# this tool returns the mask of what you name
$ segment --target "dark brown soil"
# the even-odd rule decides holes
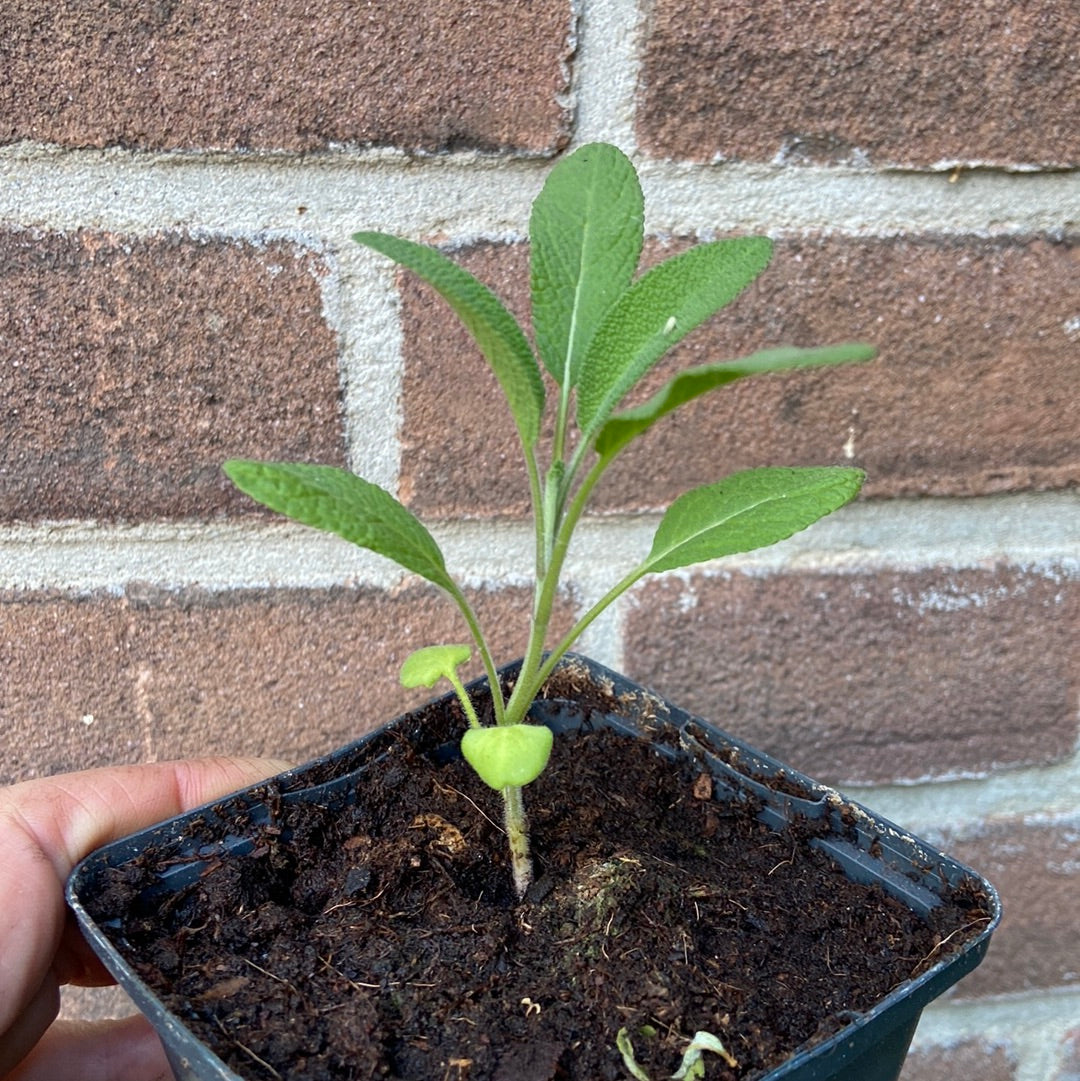
[[[389,755],[363,774],[352,805],[341,811],[283,803],[270,825],[255,828],[255,848],[243,858],[211,863],[198,880],[167,901],[137,899],[157,875],[153,856],[107,875],[109,892],[96,906],[100,917],[126,914],[116,936],[144,979],[242,1078],[299,1081],[557,1081],[624,1081],[629,1075],[616,1048],[616,1034],[626,1027],[641,1065],[655,1080],[672,1075],[692,1034],[704,1029],[720,1037],[739,1067],[705,1053],[708,1080],[750,1078],[782,1061],[801,1043],[837,1030],[847,1011],[863,1010],[941,957],[943,939],[986,918],[978,894],[962,890],[926,924],[877,888],[852,884],[809,840],[821,827],[807,823],[779,835],[757,821],[753,803],[717,802],[709,776],[692,762],[673,764],[644,743],[605,730],[558,737],[549,770],[526,790],[538,879],[524,903],[512,901],[497,799],[459,760],[435,767],[426,752],[461,723],[453,716],[435,718],[435,738],[390,741]]]

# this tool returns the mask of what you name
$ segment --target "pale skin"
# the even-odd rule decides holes
[[[250,758],[209,758],[194,760],[99,769],[29,781],[0,790],[0,1080],[13,1081],[169,1081],[173,1078],[157,1036],[141,1016],[116,1021],[91,1023],[57,1020],[60,985],[100,986],[113,982],[82,938],[64,902],[64,883],[77,861],[102,844],[245,787],[288,768],[288,762]]]

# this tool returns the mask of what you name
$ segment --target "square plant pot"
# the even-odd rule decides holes
[[[454,696],[436,699],[340,750],[246,790],[113,843],[85,858],[70,878],[67,897],[91,946],[159,1032],[178,1081],[402,1077],[414,1081],[540,1081],[673,1076],[695,1030],[719,1037],[727,1057],[706,1050],[693,1077],[804,1081],[896,1081],[922,1008],[980,963],[1001,916],[997,892],[977,874],[882,818],[590,660],[570,655],[560,664],[529,715],[556,734],[551,766],[526,792],[539,873],[523,903],[514,904],[496,822],[498,798],[465,767],[456,746],[464,725]],[[436,921],[415,940],[398,937],[421,908]],[[518,972],[537,949],[551,983]],[[578,772],[599,754],[601,780],[581,788]],[[606,969],[614,956],[630,970],[615,987]],[[761,885],[780,891],[770,909],[755,898]],[[480,680],[470,690],[482,709],[487,686]],[[327,856],[301,854],[300,845],[321,845]],[[540,921],[556,921],[542,945]],[[782,892],[806,887],[816,900]],[[412,977],[394,967],[408,957]],[[499,673],[512,683],[516,664]]]

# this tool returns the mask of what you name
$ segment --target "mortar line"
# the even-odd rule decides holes
[[[293,238],[302,243],[340,249],[355,228],[368,227],[419,237],[440,235],[466,242],[473,238],[525,234],[531,202],[551,162],[464,154],[418,160],[401,154],[315,155],[290,159],[250,158],[223,164],[213,159],[96,151],[13,151],[0,149],[0,220],[11,226],[65,230],[95,228],[133,236],[175,231],[240,239]],[[647,228],[654,233],[693,234],[711,230],[762,232],[779,235],[830,234],[888,238],[900,233],[991,236],[1058,234],[1080,230],[1080,171],[1031,173],[980,170],[963,173],[955,184],[944,171],[907,172],[837,167],[675,163],[642,158],[637,162],[646,194]],[[582,90],[586,104],[591,93],[587,67]]]
[[[228,523],[160,522],[128,526],[76,522],[12,525],[0,529],[0,589],[118,589],[133,578],[170,585],[198,584],[217,589],[273,585],[318,588],[342,579],[383,588],[401,577],[392,564],[336,538],[285,523],[233,522]],[[685,573],[705,576],[731,573],[822,572],[844,574],[879,571],[940,569],[944,573],[1006,565],[1062,580],[1080,577],[1080,492],[1045,492],[963,499],[869,501],[852,505],[776,546],[692,568]],[[521,578],[519,568],[531,566],[532,531],[527,521],[435,521],[427,523],[443,548],[451,569],[474,583],[504,584]],[[569,557],[567,579],[588,590],[590,581],[628,570],[646,554],[660,515],[589,517],[582,524]]]
[[[579,48],[574,70],[576,105],[573,147],[598,140],[613,143],[634,158],[637,146],[635,127],[637,81],[640,62],[642,32],[645,20],[645,0],[579,0]]]

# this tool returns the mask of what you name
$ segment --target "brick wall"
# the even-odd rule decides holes
[[[585,650],[957,851],[1001,884],[1008,915],[985,967],[925,1016],[904,1081],[977,1076],[1029,1081],[1076,1077],[1080,994],[1080,763],[1077,754],[1080,605],[1080,124],[1080,22],[1069,0],[985,4],[659,0],[451,0],[109,3],[7,1],[0,9],[0,551],[0,783],[82,766],[221,750],[305,757],[353,737],[413,700],[396,686],[396,665],[409,647],[459,633],[442,600],[377,560],[257,514],[223,483],[218,464],[232,454],[347,462],[427,515],[509,657],[521,648],[529,538],[511,430],[484,405],[494,383],[433,296],[348,241],[361,226],[443,241],[522,312],[528,208],[554,155],[595,138],[630,151],[643,175],[651,253],[713,233],[770,233],[778,242],[773,268],[740,301],[681,347],[671,365],[772,345],[866,337],[882,347],[875,365],[739,385],[664,426],[612,473],[572,558],[561,619],[580,609],[644,548],[659,507],[684,487],[750,464],[854,461],[870,474],[859,503],[777,550],[648,582],[590,631]],[[460,468],[465,451],[482,455],[482,474]]]

